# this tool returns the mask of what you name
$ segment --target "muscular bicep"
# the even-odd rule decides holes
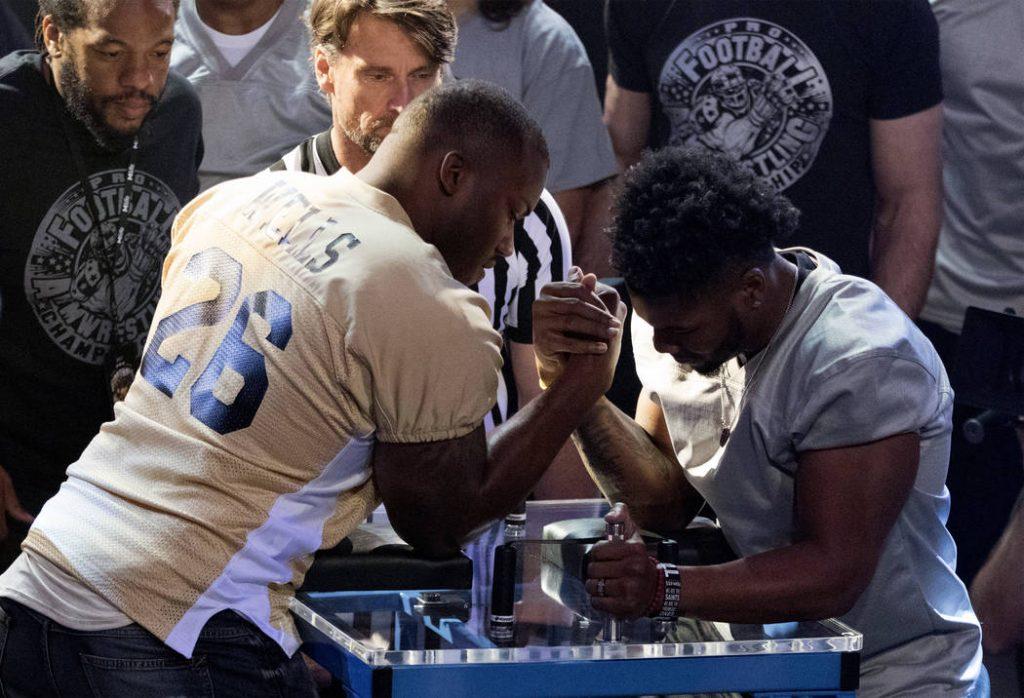
[[[662,408],[659,404],[654,401],[646,391],[641,391],[637,404],[635,420],[648,435],[661,452],[673,460],[676,458]]]
[[[836,573],[848,581],[851,605],[867,585],[873,574],[885,542],[910,494],[917,474],[919,461],[919,436],[915,433],[902,433],[869,443],[839,448],[800,452],[795,487],[795,514],[798,542],[813,542]]]
[[[458,551],[462,538],[471,528],[464,515],[468,507],[460,506],[458,492],[477,492],[487,458],[487,444],[484,429],[482,425],[463,437],[431,442],[411,443],[377,442],[373,456],[373,473],[375,484],[387,510],[390,522],[402,538],[425,554],[438,557],[450,555]]]

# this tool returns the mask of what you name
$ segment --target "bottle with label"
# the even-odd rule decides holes
[[[514,638],[514,610],[517,576],[516,571],[518,552],[510,542],[495,548],[488,633],[491,640],[499,646],[510,646]]]
[[[526,535],[526,501],[524,500],[512,511],[506,516],[504,524],[504,536],[505,542],[510,542],[525,539]]]

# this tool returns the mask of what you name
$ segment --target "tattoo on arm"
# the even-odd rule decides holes
[[[643,526],[664,529],[684,526],[700,506],[699,497],[685,479],[680,465],[674,455],[665,452],[639,424],[603,398],[595,406],[573,436],[573,440],[581,454],[586,467],[606,498],[612,502],[622,501],[627,503],[635,520]]]

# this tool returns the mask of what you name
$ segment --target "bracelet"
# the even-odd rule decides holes
[[[657,584],[655,592],[643,614],[645,617],[654,617],[661,609],[664,602],[665,586],[665,576],[660,569],[660,564],[657,559],[650,557],[650,559],[657,569]]]
[[[662,563],[657,566],[662,570],[664,583],[664,598],[659,611],[653,616],[656,620],[665,621],[677,621],[681,594],[681,584],[679,570],[674,564]]]

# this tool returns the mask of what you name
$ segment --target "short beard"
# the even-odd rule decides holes
[[[698,365],[690,366],[700,375],[711,378],[719,377],[723,374],[725,364],[742,353],[742,348],[745,344],[743,328],[738,318],[733,316],[730,323],[729,332],[722,346],[725,347],[717,357],[713,357],[708,361]]]
[[[160,98],[143,93],[101,98],[98,101],[79,75],[74,65],[74,55],[69,55],[67,60],[60,66],[58,78],[63,98],[69,112],[90,134],[103,149],[110,151],[122,151],[130,146],[138,130],[128,133],[120,132],[107,125],[103,117],[101,107],[106,104],[130,96],[141,96],[151,101],[151,109],[155,109]]]
[[[384,117],[376,120],[372,123],[369,129],[365,132],[359,129],[358,123],[351,125],[346,124],[342,127],[342,131],[346,138],[359,147],[368,155],[372,156],[379,148],[383,140],[387,134],[381,135],[377,135],[380,129],[386,127],[390,128],[394,124],[395,118]]]

